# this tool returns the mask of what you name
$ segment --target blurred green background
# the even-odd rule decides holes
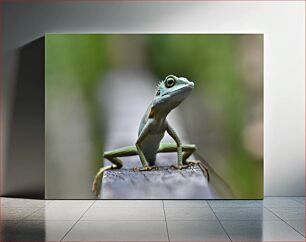
[[[97,89],[103,84],[103,77],[112,70],[134,68],[149,70],[156,78],[156,83],[169,74],[186,77],[197,84],[193,93],[180,108],[185,127],[191,142],[198,146],[199,151],[223,180],[231,186],[236,198],[263,198],[263,35],[257,34],[159,34],[137,35],[91,34],[47,34],[45,38],[45,87],[46,111],[45,115],[46,129],[46,198],[93,198],[90,188],[93,177],[99,166],[105,143],[105,123],[107,118],[99,105]]]

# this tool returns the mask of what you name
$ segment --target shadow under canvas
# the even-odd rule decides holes
[[[6,177],[4,183],[4,196],[11,197],[38,198],[44,198],[44,171],[45,167],[44,160],[44,102],[45,104],[44,95],[44,36],[25,45],[18,50],[18,64],[14,91],[13,89],[14,97],[12,98],[10,123],[8,135],[8,147],[5,173]]]

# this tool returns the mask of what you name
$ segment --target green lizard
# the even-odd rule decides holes
[[[182,143],[178,135],[167,121],[166,118],[170,111],[177,107],[189,94],[194,87],[194,83],[183,77],[177,77],[173,75],[169,75],[162,81],[158,84],[156,93],[154,99],[149,106],[140,123],[138,134],[138,138],[135,145],[121,148],[106,152],[102,156],[113,164],[111,165],[100,168],[94,179],[92,187],[92,191],[99,195],[99,188],[100,178],[106,170],[119,169],[123,166],[123,164],[119,157],[138,155],[143,167],[138,170],[143,171],[148,171],[159,168],[155,165],[156,155],[157,153],[170,152],[177,152],[178,158],[177,164],[172,166],[173,168],[180,169],[187,168],[197,163],[209,180],[209,175],[208,170],[202,162],[198,161],[187,161],[187,158],[191,156],[192,153],[196,151],[196,146],[193,144],[182,144]],[[174,139],[175,143],[160,143],[166,132]]]

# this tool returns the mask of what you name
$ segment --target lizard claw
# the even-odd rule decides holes
[[[190,167],[190,165],[172,165],[171,168],[178,169],[180,170],[185,169]]]
[[[138,169],[141,171],[145,171],[158,170],[158,167],[156,166],[148,166]]]
[[[210,181],[210,175],[208,167],[207,167],[202,163],[198,160],[189,160],[187,161],[186,161],[189,166],[198,165],[204,174],[207,178],[208,182]]]
[[[132,170],[136,172],[140,170],[140,168],[138,167],[133,167]]]
[[[199,165],[201,163],[199,161],[195,160],[187,160],[186,162],[189,167],[196,165]]]

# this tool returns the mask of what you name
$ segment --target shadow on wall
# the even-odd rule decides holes
[[[44,62],[44,36],[20,48],[19,51],[18,63],[14,94],[12,106],[8,136],[8,145],[6,165],[4,172],[5,176],[4,187],[4,196],[13,197],[38,198],[44,198],[44,134]]]

